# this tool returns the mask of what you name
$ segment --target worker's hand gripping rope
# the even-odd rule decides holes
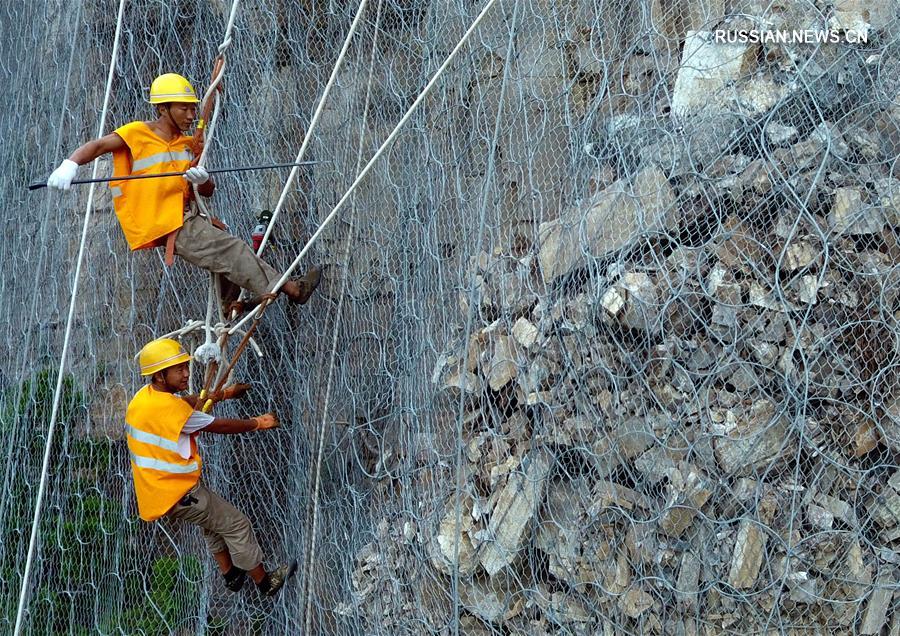
[[[244,383],[239,383],[237,384],[229,385],[222,390],[214,394],[213,398],[216,402],[233,399],[238,399],[244,396],[250,389],[251,385]]]
[[[209,180],[209,174],[206,169],[201,166],[195,166],[190,168],[184,173],[183,178],[195,185],[201,185],[205,183]]]
[[[202,404],[201,410],[205,413],[209,413],[213,405],[224,400],[238,399],[244,396],[250,390],[251,385],[243,383],[239,383],[225,387],[218,391],[213,391],[209,392],[205,389],[201,390],[199,397]]]

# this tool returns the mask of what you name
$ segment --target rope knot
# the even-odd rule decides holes
[[[221,350],[218,344],[213,342],[207,342],[197,347],[194,353],[194,359],[203,364],[207,365],[214,361],[219,362],[221,359]]]

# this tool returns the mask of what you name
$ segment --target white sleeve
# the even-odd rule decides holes
[[[208,414],[195,410],[187,420],[182,429],[182,434],[186,435],[190,435],[205,428],[213,422],[215,418]]]

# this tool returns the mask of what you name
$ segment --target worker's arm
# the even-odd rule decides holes
[[[47,187],[63,190],[69,190],[77,172],[79,166],[90,162],[104,154],[127,148],[125,141],[117,133],[111,133],[103,137],[86,143],[78,148],[54,170],[47,181]]]
[[[103,137],[86,143],[79,147],[70,155],[69,160],[79,165],[84,165],[105,154],[119,150],[123,150],[127,148],[125,141],[117,133],[111,133]]]
[[[258,430],[266,430],[279,427],[279,423],[276,416],[272,413],[268,413],[263,415],[248,419],[215,418],[212,423],[206,426],[202,431],[220,434],[235,434]]]

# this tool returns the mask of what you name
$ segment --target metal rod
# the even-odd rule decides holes
[[[180,172],[167,172],[163,173],[140,175],[118,176],[91,179],[73,180],[72,184],[80,184],[101,183],[106,182],[171,177],[181,177],[186,173]],[[209,174],[223,173],[283,168],[316,164],[321,162],[315,161],[304,161],[297,163],[283,163],[225,168],[220,168],[206,169]],[[31,191],[39,189],[47,186],[46,182],[31,183],[27,188]]]

